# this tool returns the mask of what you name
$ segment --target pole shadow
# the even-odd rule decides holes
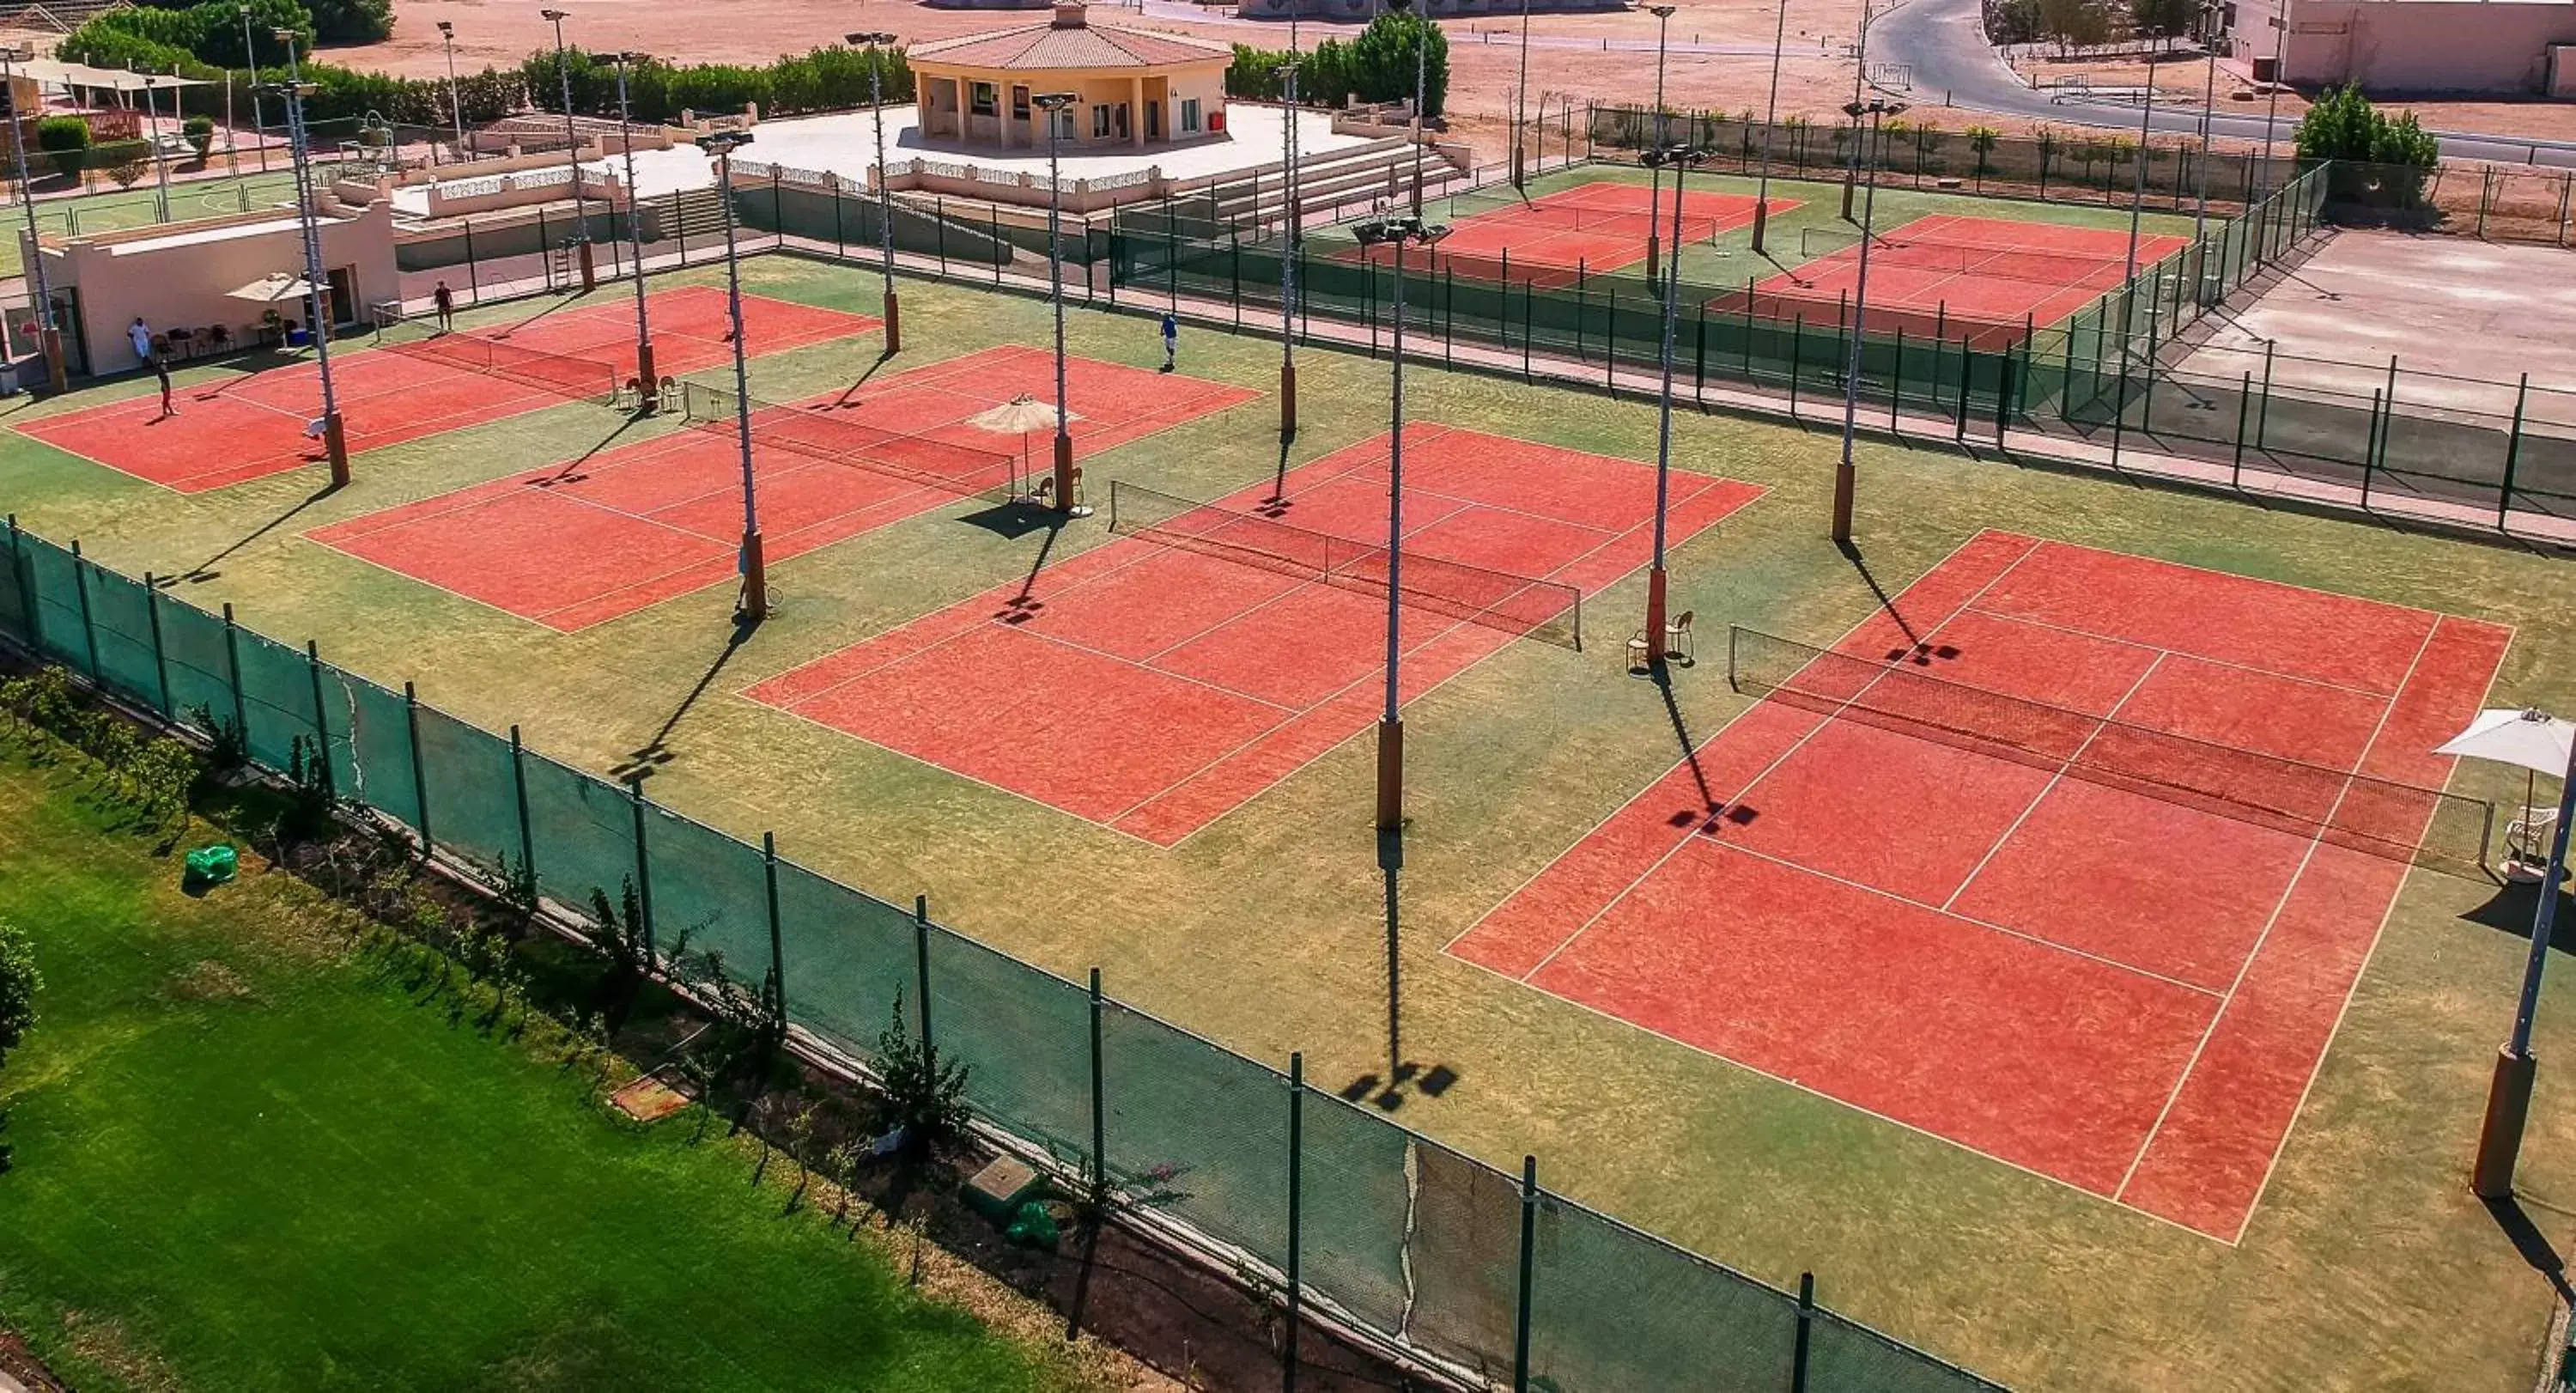
[[[2547,1280],[2562,1302],[2576,1305],[2576,1289],[2572,1289],[2566,1275],[2564,1259],[2515,1197],[2508,1197],[2482,1202],[2499,1229],[2529,1266]]]
[[[1447,1064],[1425,1064],[1407,1059],[1402,1036],[1401,906],[1400,878],[1404,857],[1402,830],[1382,830],[1377,833],[1377,861],[1382,875],[1385,934],[1387,1001],[1385,1056],[1389,1064],[1384,1076],[1372,1071],[1356,1077],[1338,1092],[1346,1102],[1372,1104],[1382,1111],[1393,1112],[1406,1104],[1408,1088],[1426,1098],[1440,1098],[1460,1081],[1460,1072]]]
[[[728,641],[691,690],[647,741],[629,753],[628,758],[610,770],[612,777],[622,783],[648,777],[677,756],[668,748],[668,741],[685,717],[711,687],[733,657],[757,631],[759,624],[737,615]]]
[[[338,490],[338,486],[326,484],[289,508],[211,555],[193,567],[164,579],[171,585],[183,581],[193,584],[209,582],[223,575],[215,566],[291,520],[317,503],[334,495]]]

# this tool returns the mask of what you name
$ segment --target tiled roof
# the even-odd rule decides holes
[[[1160,67],[1231,57],[1231,46],[1201,39],[1111,27],[1065,27],[1044,23],[915,45],[906,50],[908,59],[972,68],[1010,70],[1089,69]]]

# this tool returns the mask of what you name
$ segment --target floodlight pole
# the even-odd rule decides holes
[[[1757,255],[1764,253],[1768,216],[1768,186],[1772,148],[1772,135],[1776,120],[1778,90],[1784,50],[1787,0],[1778,0],[1778,16],[1775,28],[1775,44],[1761,153],[1761,163],[1751,247]]]
[[[628,76],[629,66],[640,62],[644,55],[622,50],[615,55],[621,137],[628,204],[628,232],[632,252],[638,344],[638,377],[641,407],[648,412],[659,408],[659,380],[650,329],[640,223],[639,193],[634,156]],[[722,191],[730,208],[730,186]]]
[[[1378,733],[1376,828],[1381,833],[1400,831],[1403,819],[1403,731],[1400,706],[1400,637],[1402,544],[1405,298],[1404,261],[1407,232],[1399,226],[1394,237],[1394,271],[1391,415],[1387,581],[1388,588],[1383,712]]]
[[[743,586],[738,618],[743,625],[764,622],[770,611],[762,540],[758,518],[750,417],[751,407],[730,168],[731,153],[752,139],[750,132],[732,131],[702,136],[697,143],[718,159],[718,188],[724,210],[729,313],[733,344],[737,431],[741,464],[744,518],[739,561]]]
[[[1053,315],[1057,429],[1054,444],[1053,474],[1054,510],[1067,517],[1079,516],[1073,497],[1073,445],[1069,432],[1068,378],[1060,245],[1061,207],[1060,167],[1061,113],[1073,105],[1078,94],[1063,92],[1041,95],[1033,100],[1048,116],[1050,190],[1048,227],[1049,241],[1050,297]]]
[[[1856,45],[1853,93],[1850,106],[1861,107],[1866,70],[1866,55],[1870,20],[1870,0],[1863,0]],[[1847,169],[1841,200],[1840,215],[1845,222],[1851,219],[1855,191],[1859,175],[1859,119],[1855,117],[1854,142],[1855,146],[1854,157]]]
[[[889,355],[901,350],[901,323],[898,294],[896,286],[890,181],[886,164],[880,46],[897,42],[897,36],[887,32],[865,32],[846,35],[846,42],[864,48],[868,56],[872,107],[874,119],[875,175],[880,203],[880,239],[883,271],[882,316],[884,321],[885,351]]]
[[[2206,250],[2204,242],[2209,200],[2209,166],[2212,154],[2216,60],[2214,38],[2221,10],[2218,0],[2203,0],[2200,9],[2200,40],[2204,49],[2206,70],[2204,100],[2200,116],[2200,146],[2196,171],[2196,201],[2193,266],[2195,279],[2193,298],[2195,305],[2206,305]]]
[[[2496,1062],[2473,1169],[2473,1192],[2483,1200],[2503,1200],[2511,1197],[2513,1176],[2536,1073],[2536,1060],[2529,1047],[2547,957],[2553,943],[2555,914],[2570,844],[2571,823],[2576,821],[2576,750],[2572,750],[2569,767],[2562,776],[2562,790],[2549,860],[2538,888],[2538,906],[2511,1038]]]
[[[1293,33],[1290,59],[1283,65],[1283,218],[1280,254],[1281,363],[1280,368],[1280,434],[1283,445],[1294,439],[1297,427],[1297,383],[1294,349],[1296,255],[1300,238],[1296,193],[1297,165],[1297,64]],[[1274,498],[1284,489],[1285,454],[1283,450],[1274,487]]]
[[[1664,663],[1668,607],[1667,528],[1678,300],[1678,266],[1664,284],[1661,336],[1658,440],[1652,562],[1649,577],[1645,626],[1650,667]],[[1650,164],[1671,163],[1675,170],[1675,199],[1672,212],[1673,246],[1680,247],[1683,222],[1683,195],[1687,168],[1705,157],[1706,152],[1677,145],[1651,153]]]
[[[14,64],[32,59],[32,46],[12,46],[0,50],[0,81],[5,81],[12,140],[12,151],[19,182],[19,195],[27,219],[28,264],[35,290],[40,353],[45,357],[51,390],[58,394],[67,390],[67,367],[62,358],[60,331],[54,316],[32,187],[32,177],[27,163],[21,115],[15,108]]]
[[[442,20],[435,23],[441,35],[445,54],[451,103],[451,111],[459,161],[470,160],[462,116],[461,95],[455,68],[453,42],[453,22]]]
[[[2285,14],[2275,13],[2269,21],[2275,33],[2274,74],[2267,100],[2265,151],[2267,166],[2278,159],[2273,149],[2277,143],[2277,115],[2280,90],[2285,84],[2283,74],[2287,25]]]
[[[258,141],[261,172],[268,170],[268,157],[264,134],[264,119],[259,98],[261,87],[256,60],[250,9],[247,5],[236,5],[236,10],[242,24],[245,47],[245,55],[252,96],[254,127],[259,137]]]
[[[2133,201],[2126,256],[2124,280],[2132,280],[2136,275],[2151,136],[2151,121],[2155,92],[2154,85],[2156,64],[2154,52],[2150,50],[2138,146],[2136,154],[2137,167],[2133,190]],[[2122,326],[2124,356],[2127,342],[2127,325]]]
[[[1831,539],[1839,546],[1851,545],[1856,473],[1854,458],[1858,395],[1872,243],[1874,239],[1874,204],[1877,165],[1873,160],[1863,203],[1861,251],[1853,300],[1854,319],[1848,333],[1845,369],[1845,412],[1839,458],[1835,472]],[[1877,133],[1885,117],[1903,112],[1906,104],[1874,99],[1865,104],[1856,103],[1846,110],[1853,120],[1856,142],[1865,142]]]
[[[1417,16],[1424,28],[1415,35],[1417,70],[1413,109],[1413,149],[1410,203],[1411,215],[1418,220],[1422,216],[1424,195],[1424,144],[1427,134],[1427,52],[1430,35],[1438,29],[1426,11]],[[1406,11],[1412,8],[1413,0],[1386,0],[1393,10]]]
[[[1651,150],[1660,151],[1664,148],[1664,116],[1667,40],[1669,21],[1677,7],[1671,4],[1652,4],[1645,7],[1658,21],[1654,102],[1647,143]],[[1660,215],[1660,168],[1650,161],[1650,201],[1648,235],[1646,246],[1646,275],[1650,285],[1660,283],[1661,246],[1659,241]]]
[[[315,194],[310,176],[307,135],[302,110],[303,85],[292,31],[279,30],[276,35],[286,47],[290,80],[282,87],[287,109],[291,161],[294,174],[308,294],[308,333],[314,346],[322,396],[323,431],[331,488],[343,488],[351,481],[343,421],[338,409],[330,356],[330,326]]]
[[[157,99],[157,75],[144,74],[144,84],[147,106],[147,146],[150,151],[156,174],[156,208],[159,221],[165,223],[170,220],[167,168],[159,138]]]
[[[1521,0],[1518,69],[1513,111],[1512,160],[1512,183],[1515,188],[1526,187],[1528,159],[1524,141],[1531,13],[1530,0]]]
[[[578,267],[583,293],[590,293],[596,286],[595,264],[580,181],[581,171],[569,73],[568,51],[564,39],[563,24],[568,12],[549,8],[541,11],[541,16],[553,23],[557,50],[560,87],[568,142],[567,154],[575,212]]]

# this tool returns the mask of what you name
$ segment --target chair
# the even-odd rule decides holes
[[[1644,669],[1654,658],[1677,659],[1684,666],[1695,666],[1694,611],[1684,611],[1679,617],[1668,620],[1665,626],[1661,653],[1654,653],[1648,636],[1642,629],[1628,640],[1627,649],[1631,669]]]
[[[218,356],[230,353],[234,347],[234,338],[229,328],[219,323],[209,327],[206,332],[206,348],[209,353]]]
[[[2506,877],[2518,883],[2537,883],[2545,873],[2547,842],[2553,833],[2558,817],[2557,808],[2525,806],[2505,827]]]

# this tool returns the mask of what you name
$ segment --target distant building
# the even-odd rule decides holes
[[[2304,87],[2349,84],[2384,92],[2522,92],[2576,98],[2576,0],[2235,0],[2225,6],[2223,38],[2230,67],[2257,81],[2284,81]]]
[[[915,79],[919,130],[927,139],[1007,150],[1045,149],[1049,139],[1034,97],[1055,92],[1073,92],[1077,102],[1058,118],[1064,148],[1149,147],[1197,140],[1224,132],[1224,76],[1232,58],[1231,45],[1191,37],[1089,24],[1083,3],[1063,0],[1049,22],[915,45],[906,52]]]
[[[1244,18],[1285,20],[1293,10],[1299,18],[1353,21],[1365,21],[1386,10],[1385,0],[1236,0],[1236,14]],[[1424,0],[1423,7],[1434,18],[1485,17],[1514,17],[1522,12],[1522,0]],[[1531,13],[1618,12],[1631,8],[1630,0],[1529,0],[1528,8]]]

